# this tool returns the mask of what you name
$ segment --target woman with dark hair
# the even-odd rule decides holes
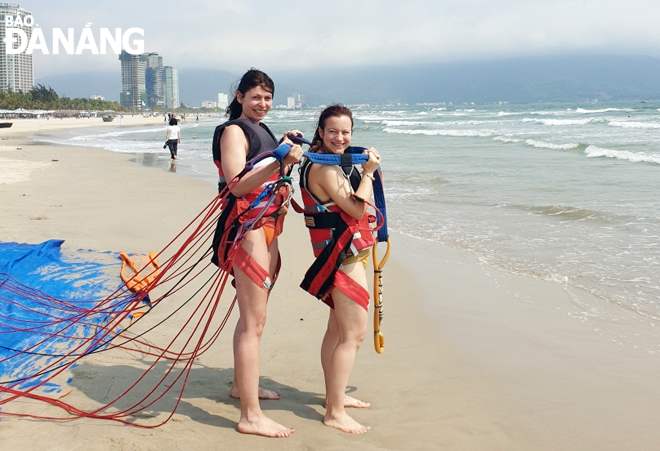
[[[236,289],[240,314],[234,335],[234,359],[235,363],[234,380],[230,395],[241,400],[241,415],[238,425],[238,432],[274,437],[287,437],[294,431],[266,417],[260,407],[259,398],[279,399],[279,394],[259,388],[259,368],[260,342],[266,319],[266,307],[270,291],[276,279],[280,264],[277,235],[281,234],[286,207],[287,192],[277,192],[274,204],[251,230],[246,233],[233,261],[232,272]],[[228,183],[244,170],[246,162],[263,153],[274,150],[278,145],[278,141],[266,125],[261,122],[272,107],[274,84],[267,74],[252,68],[242,78],[238,86],[233,100],[226,110],[230,120],[216,128],[213,143],[214,159],[220,174],[219,190],[223,191]],[[257,199],[265,184],[278,179],[281,168],[280,161],[266,159],[244,175],[232,188],[225,202],[216,234],[220,239],[214,254],[214,262],[220,266],[228,266],[227,254],[233,240],[232,229],[239,222],[232,220]],[[300,133],[296,131],[286,132],[282,141],[293,146],[281,163],[287,170],[302,157],[302,148],[294,144],[286,137],[288,133]]]
[[[169,124],[167,128],[166,137],[166,147],[168,147],[170,151],[172,160],[177,160],[177,151],[178,145],[181,140],[180,128],[177,121],[175,117],[171,117]]]
[[[375,148],[363,151],[368,155],[368,161],[362,164],[361,171],[354,165],[342,166],[315,164],[308,158],[300,167],[300,182],[305,211],[305,222],[309,230],[314,254],[317,260],[307,273],[305,280],[314,271],[314,284],[324,288],[311,290],[303,281],[303,287],[314,294],[330,307],[329,320],[320,351],[326,387],[326,413],[323,421],[325,425],[351,433],[364,433],[370,428],[360,424],[347,414],[345,407],[367,408],[370,404],[347,396],[345,392],[357,353],[366,335],[369,297],[366,273],[366,266],[370,247],[375,243],[370,224],[375,220],[367,211],[367,202],[373,193],[374,172],[380,167],[380,156]],[[321,113],[312,143],[312,152],[344,155],[351,143],[353,122],[351,111],[343,105],[332,105]]]

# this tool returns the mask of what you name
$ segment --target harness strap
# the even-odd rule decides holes
[[[281,258],[278,250],[277,261],[277,265],[275,273],[272,278],[269,272],[256,262],[256,260],[247,252],[241,247],[239,247],[234,260],[234,265],[249,277],[253,282],[267,293],[272,289],[279,274],[281,266]]]
[[[301,286],[304,290],[321,300],[330,290],[334,284],[336,274],[339,267],[346,257],[352,243],[354,232],[344,220],[334,230],[330,242],[319,255],[310,267],[306,273]]]
[[[345,274],[343,271],[339,270],[336,275],[334,287],[366,310],[368,311],[370,296],[368,291],[358,283]],[[322,299],[325,304],[334,309],[334,301],[331,295],[329,294]]]
[[[351,165],[364,163],[368,161],[368,155],[361,153],[366,149],[362,147],[350,147],[342,154],[332,154],[305,152],[304,156],[309,159],[312,163],[327,165],[334,165],[341,166],[343,170]],[[376,207],[382,214],[383,222],[377,233],[378,242],[386,242],[389,237],[387,229],[386,208],[382,174],[380,167],[375,173],[373,188],[374,198]]]
[[[341,221],[341,217],[339,213],[330,212],[328,213],[320,212],[322,213],[310,214],[305,214],[304,219],[306,227],[312,229],[332,229],[336,228]]]

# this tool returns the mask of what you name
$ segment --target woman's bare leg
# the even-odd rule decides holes
[[[234,336],[234,344],[235,386],[240,395],[241,415],[238,425],[238,432],[261,435],[271,437],[288,437],[294,430],[284,426],[266,417],[260,407],[259,400],[259,386],[260,341],[266,320],[266,309],[268,294],[255,284],[251,279],[235,266],[234,270],[240,315]],[[275,257],[271,255],[272,249],[266,247],[263,230],[259,230],[248,232],[242,244],[245,250],[264,268],[270,268],[272,258],[277,258],[277,246],[275,246]]]
[[[339,335],[339,328],[334,310],[330,308],[330,313],[326,332],[324,336],[321,348],[321,361],[324,375],[327,379],[327,372],[326,370],[334,350],[338,343]],[[353,408],[370,408],[370,403],[345,394],[344,399],[344,407]],[[327,406],[327,400],[326,398],[324,405]]]
[[[323,364],[326,388],[327,410],[323,421],[325,425],[336,428],[348,433],[365,433],[370,427],[361,425],[346,413],[345,406],[345,394],[350,374],[354,365],[356,354],[365,338],[367,323],[367,311],[335,287],[332,292],[335,309],[331,314],[336,322],[337,330],[337,343],[330,353],[330,341],[335,333],[333,329],[334,325],[331,317],[328,329],[329,333],[327,343],[324,338],[325,347],[322,351],[325,355]],[[361,263],[359,269],[352,264],[350,269],[344,267],[344,272],[366,288],[366,275]]]

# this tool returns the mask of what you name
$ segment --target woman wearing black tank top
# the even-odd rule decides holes
[[[233,267],[240,315],[234,334],[234,382],[230,392],[231,397],[240,398],[241,414],[238,426],[238,432],[274,437],[287,437],[294,431],[266,417],[260,407],[259,398],[278,399],[277,393],[259,387],[259,368],[260,340],[265,324],[267,303],[270,289],[276,276],[279,260],[277,237],[287,207],[282,207],[278,213],[279,228],[272,222],[246,233]],[[272,107],[274,84],[267,74],[252,68],[242,77],[233,100],[227,109],[230,121],[238,119],[252,127],[254,131],[264,137],[260,146],[267,150],[265,146],[275,148],[278,142],[271,143],[265,130],[259,125]],[[250,146],[243,127],[234,124],[226,126],[220,137],[221,173],[227,181],[231,180],[245,168]],[[235,197],[248,199],[261,191],[261,186],[278,175],[281,166],[277,160],[264,165],[257,166],[244,175],[231,191]],[[302,155],[302,149],[287,139],[286,133],[283,142],[292,145],[291,150],[283,160],[284,164],[290,166],[298,162]],[[243,260],[253,264],[240,264],[238,256],[242,252]]]

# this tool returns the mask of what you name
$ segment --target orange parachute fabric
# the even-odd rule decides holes
[[[129,290],[137,293],[145,289],[154,281],[158,274],[160,266],[158,262],[156,252],[150,252],[148,256],[136,256],[130,257],[123,252],[119,254],[122,261],[122,266],[120,274],[122,279]]]

